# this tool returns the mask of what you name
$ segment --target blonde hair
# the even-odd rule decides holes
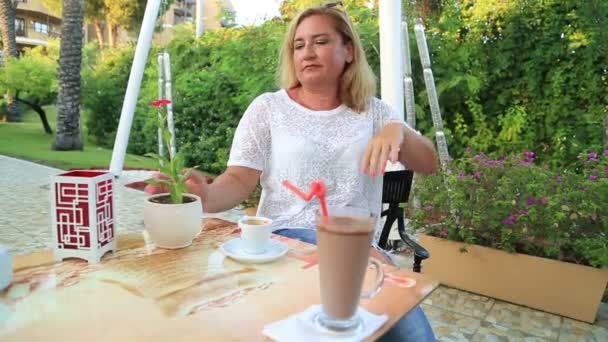
[[[342,37],[344,44],[352,43],[353,59],[351,63],[347,63],[340,79],[339,97],[344,104],[356,112],[362,112],[367,110],[371,99],[376,93],[376,81],[375,76],[367,61],[359,36],[346,12],[336,7],[319,6],[306,9],[293,19],[284,40],[281,52],[280,63],[278,71],[278,82],[280,87],[290,89],[301,85],[296,76],[295,67],[293,56],[294,52],[294,40],[297,27],[306,18],[316,15],[324,15],[330,17],[334,23],[334,27]]]

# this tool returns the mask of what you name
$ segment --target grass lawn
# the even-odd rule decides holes
[[[88,141],[84,127],[84,118],[81,117],[81,124],[83,128],[84,144],[84,151],[54,151],[50,149],[55,135],[45,134],[40,119],[36,113],[30,110],[23,114],[23,123],[0,123],[0,154],[30,161],[66,170],[73,168],[109,167],[111,159],[112,150],[99,147]],[[146,157],[127,154],[124,167],[139,168],[157,168],[157,162],[153,159]],[[52,130],[56,133],[56,108],[52,106],[44,106]]]

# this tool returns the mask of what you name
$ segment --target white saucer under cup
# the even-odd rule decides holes
[[[245,263],[267,263],[278,259],[284,256],[289,250],[289,246],[283,242],[277,240],[271,239],[267,245],[267,247],[263,253],[254,254],[246,253],[242,247],[243,242],[241,238],[235,238],[226,242],[220,246],[220,250],[227,256],[237,261]]]

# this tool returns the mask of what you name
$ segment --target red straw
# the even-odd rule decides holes
[[[326,187],[324,182],[320,180],[313,182],[312,187],[316,190],[316,194],[319,199],[322,213],[322,214],[326,219],[328,216],[328,211],[325,198],[326,191]]]
[[[312,182],[310,186],[310,192],[307,194],[285,179],[282,184],[287,188],[306,201],[310,201],[315,195],[319,198],[322,214],[326,219],[328,216],[328,212],[325,197],[326,187],[323,181],[319,180]]]

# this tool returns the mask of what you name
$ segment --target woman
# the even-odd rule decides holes
[[[373,97],[376,91],[375,78],[366,60],[359,37],[346,13],[335,4],[306,9],[293,20],[283,44],[279,74],[282,90],[264,94],[255,99],[245,112],[236,130],[226,171],[209,184],[201,173],[194,173],[187,182],[189,190],[202,198],[204,211],[210,213],[231,209],[248,198],[261,181],[262,191],[258,214],[273,219],[277,229],[275,233],[315,243],[314,214],[318,207],[316,202],[304,202],[282,186],[280,181],[287,180],[302,188],[307,188],[312,180],[323,179],[327,187],[327,204],[332,205],[354,205],[367,208],[379,216],[381,205],[382,177],[388,160],[402,163],[415,172],[432,173],[438,168],[433,144],[408,126],[383,102]],[[400,321],[383,339],[420,341],[434,340],[433,333],[422,310],[417,307]],[[146,191],[150,193],[162,192],[158,186],[147,186]]]

